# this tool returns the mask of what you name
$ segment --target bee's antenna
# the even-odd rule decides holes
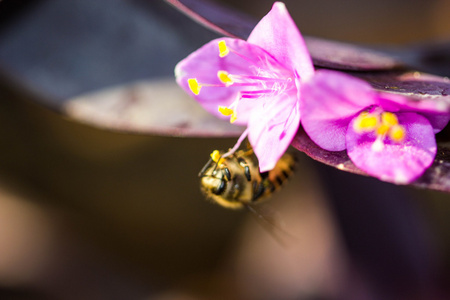
[[[218,161],[214,161],[215,163],[214,169],[213,169],[212,173],[214,173],[215,172],[218,165],[222,157],[223,156],[219,156],[217,160]]]
[[[203,168],[201,170],[198,175],[198,177],[205,177],[203,176],[206,170],[209,166],[213,160],[211,159],[213,158],[210,158]]]

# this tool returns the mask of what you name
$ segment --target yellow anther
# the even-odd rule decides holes
[[[219,106],[218,109],[219,112],[226,116],[232,115],[234,112],[234,110],[229,108],[225,106]]]
[[[235,111],[234,110],[229,108],[225,106],[219,106],[218,109],[219,112],[226,116],[231,116],[230,119],[230,123],[234,123],[237,119],[237,115]]]
[[[230,51],[229,50],[225,42],[225,40],[222,40],[218,42],[219,50],[219,55],[220,57],[224,57],[229,54]]]
[[[224,162],[224,158],[222,158],[220,153],[219,150],[214,150],[210,155],[211,159],[216,163],[218,164],[222,164]]]
[[[210,155],[212,160],[217,163],[221,156],[219,151],[218,150],[214,150]]]
[[[369,116],[362,118],[362,119],[360,123],[360,127],[364,129],[373,130],[377,125],[378,121],[376,117],[374,116]]]
[[[368,114],[367,112],[364,112],[359,115],[355,121],[354,126],[355,131],[359,132],[362,131],[372,131],[376,128],[378,124],[378,117],[372,114]]]
[[[234,123],[237,119],[237,115],[235,111],[233,111],[233,112],[230,119],[230,123]]]
[[[217,74],[218,77],[220,81],[228,86],[232,84],[233,84],[233,80],[229,77],[229,73],[225,71],[219,70]]]
[[[395,142],[399,142],[403,141],[406,135],[406,131],[404,127],[399,124],[397,116],[393,113],[390,112],[374,113],[363,112],[355,119],[353,127],[355,131],[360,133],[365,132],[374,132],[377,137],[376,141],[373,143],[372,148],[373,151],[382,151],[384,148],[384,140],[387,135],[390,139]]]
[[[198,95],[200,92],[202,86],[199,84],[196,78],[192,78],[188,79],[188,84],[191,91],[196,95]]]
[[[396,125],[398,125],[398,120],[397,116],[393,113],[389,112],[383,112],[381,115],[381,119],[383,124],[390,127]]]
[[[387,134],[390,128],[389,126],[383,124],[381,125],[377,128],[376,129],[376,133],[377,135],[381,135],[383,136]]]
[[[400,142],[403,141],[406,135],[406,132],[404,127],[400,125],[395,125],[394,127],[393,125],[389,132],[389,136],[392,140],[396,142]]]

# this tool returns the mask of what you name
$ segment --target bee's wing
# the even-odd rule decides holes
[[[262,206],[256,206],[249,204],[245,204],[246,209],[250,211],[260,225],[271,234],[274,238],[278,242],[285,247],[289,246],[294,240],[298,240],[298,238],[288,231],[286,224],[283,221],[281,215],[275,210],[271,208],[267,204]]]

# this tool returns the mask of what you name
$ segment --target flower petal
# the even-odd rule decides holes
[[[228,106],[234,101],[239,98],[239,92],[244,89],[249,91],[261,88],[259,87],[244,87],[236,85],[231,85],[224,88],[224,83],[219,80],[218,75],[218,71],[225,71],[230,74],[243,75],[256,75],[261,70],[281,70],[282,73],[284,68],[268,53],[260,47],[239,39],[225,38],[221,38],[209,42],[177,64],[175,71],[176,81],[184,90],[198,101],[207,111],[216,116],[225,119],[230,119],[218,112],[218,106]],[[251,104],[244,104],[237,110],[238,118],[235,124],[240,125],[245,125],[248,121]],[[199,93],[195,94],[190,90],[188,80],[188,79],[195,78],[201,86]],[[223,39],[230,51],[227,55],[220,57],[219,44]],[[250,99],[241,100],[243,101],[252,102]]]
[[[268,171],[274,168],[277,162],[286,151],[294,137],[298,129],[300,122],[300,115],[299,104],[297,100],[296,94],[289,94],[285,93],[276,97],[264,99],[264,104],[255,108],[249,121],[248,126],[249,133],[248,138],[259,161],[260,171],[263,172]]]
[[[340,151],[345,149],[345,135],[347,130],[348,124],[356,114],[367,107],[374,104],[375,98],[375,94],[370,85],[363,81],[353,77],[338,72],[323,70],[319,70],[311,80],[303,84],[301,92],[301,97],[300,108],[302,112],[302,124],[306,132],[309,136],[317,145],[326,150],[333,151]]]
[[[441,131],[447,124],[450,120],[450,114],[448,113],[445,105],[442,105],[438,102],[434,100],[426,100],[424,99],[419,101],[415,100],[399,95],[388,93],[378,93],[377,98],[377,102],[384,110],[394,112],[400,111],[407,112],[415,112],[419,113],[427,118],[430,122],[434,130],[434,133]]]
[[[353,129],[353,124],[354,120],[350,123],[346,138],[348,155],[355,165],[369,174],[382,180],[393,182],[399,184],[406,184],[411,182],[421,176],[426,169],[433,163],[437,148],[432,126],[426,118],[416,113],[397,113],[398,121],[406,130],[406,137],[404,141],[400,143],[391,142],[387,137],[382,148],[372,146],[376,140],[375,134],[362,134],[356,133]]]
[[[275,2],[270,12],[264,17],[260,21],[255,27],[251,33],[247,41],[263,48],[270,53],[281,63],[287,67],[293,68],[304,82],[308,79],[313,76],[314,72],[313,64],[310,55],[302,37],[297,27],[291,17],[283,2]]]
[[[419,113],[422,115],[426,117],[432,126],[435,134],[439,132],[446,127],[450,120],[450,114],[442,114],[424,113]]]

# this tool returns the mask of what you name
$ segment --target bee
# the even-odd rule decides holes
[[[244,207],[254,212],[253,205],[259,203],[265,199],[278,189],[292,175],[295,164],[295,158],[292,154],[286,153],[281,157],[273,169],[267,172],[260,173],[257,159],[251,148],[247,150],[239,150],[227,156],[223,156],[225,152],[216,150],[211,154],[211,158],[199,173],[201,181],[201,190],[206,196],[214,202],[226,208],[235,209],[239,209]]]

